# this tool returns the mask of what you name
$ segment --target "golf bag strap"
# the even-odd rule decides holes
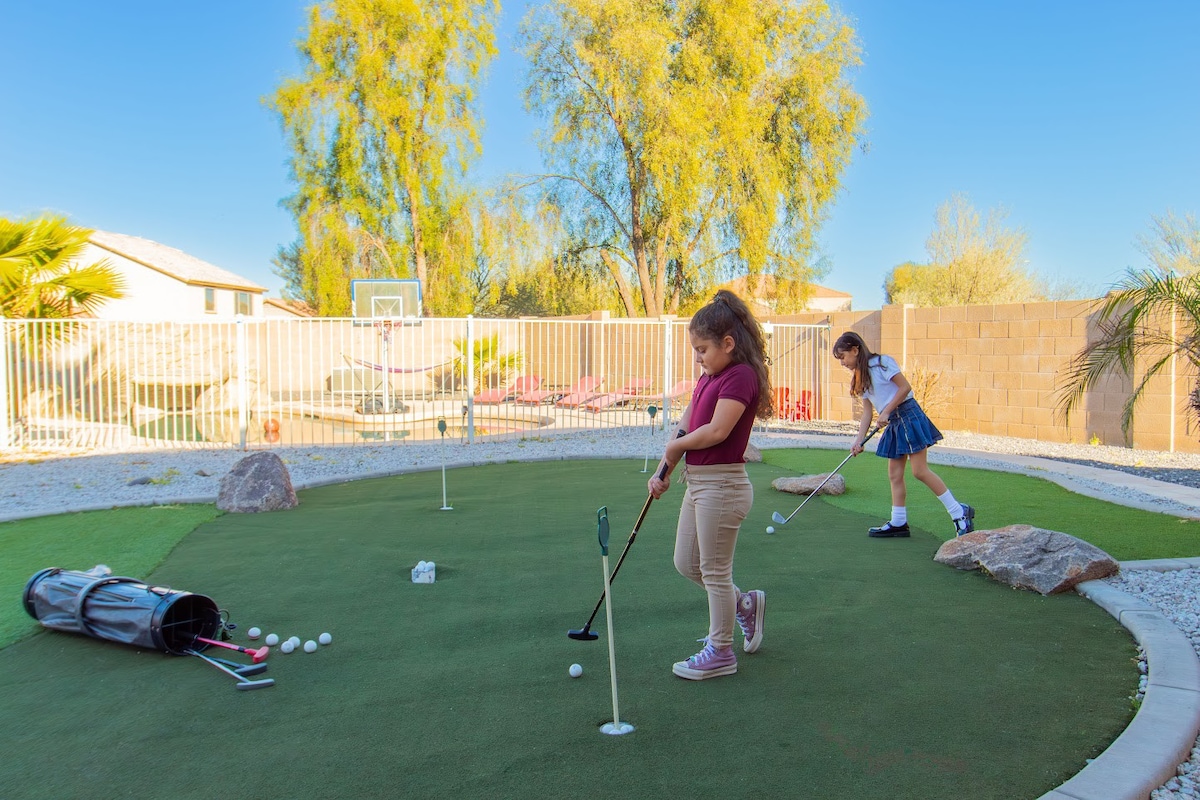
[[[85,603],[88,595],[97,589],[105,585],[120,583],[140,583],[142,582],[132,577],[112,576],[106,576],[95,580],[83,587],[77,595],[78,600],[75,611],[76,622],[81,630],[96,638],[101,638],[90,627],[87,622],[84,611]]]

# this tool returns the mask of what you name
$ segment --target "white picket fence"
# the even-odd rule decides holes
[[[10,451],[176,448],[243,448],[421,442],[444,438],[472,442],[481,437],[525,437],[565,431],[630,426],[668,427],[685,407],[699,373],[689,345],[685,320],[600,319],[596,321],[467,318],[388,321],[336,318],[239,318],[235,321],[168,322],[0,320],[6,343],[0,364],[0,448]],[[772,378],[781,420],[824,419],[828,405],[830,335],[828,326],[768,325]]]

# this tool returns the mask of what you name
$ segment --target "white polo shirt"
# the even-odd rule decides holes
[[[869,361],[869,371],[872,384],[870,389],[864,392],[864,397],[869,401],[876,412],[880,411],[894,399],[899,390],[898,386],[892,382],[892,378],[901,372],[898,364],[892,357],[881,354],[875,354]],[[905,401],[913,396],[911,389]]]

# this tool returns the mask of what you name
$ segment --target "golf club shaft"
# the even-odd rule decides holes
[[[269,653],[269,647],[265,646],[256,650],[253,650],[232,644],[197,636],[196,641],[233,650],[247,654],[251,656],[255,664],[265,659]]]
[[[826,477],[787,517],[783,519],[781,524],[786,524],[803,508],[806,503],[819,493],[819,492],[830,479],[839,472],[842,467],[855,455],[852,450],[833,471],[829,473]],[[863,440],[861,444],[865,445],[879,430],[879,426],[875,426]]]
[[[653,495],[648,495],[620,557],[611,575],[610,580],[615,580],[621,566],[635,539],[653,500]],[[602,592],[586,624],[580,631],[585,634],[589,632],[595,617],[604,601],[605,597]],[[659,472],[660,480],[666,478],[667,465],[663,464]],[[676,439],[684,435],[686,431],[679,430],[676,435]]]
[[[217,661],[195,650],[187,649],[187,653],[203,660],[218,669],[235,678],[238,682],[237,688],[241,689],[266,687],[274,685],[274,680],[269,678],[255,681],[246,680],[246,677],[225,666]]]

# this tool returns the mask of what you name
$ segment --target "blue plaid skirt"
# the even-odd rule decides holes
[[[889,459],[922,451],[943,439],[943,435],[933,424],[914,398],[909,398],[896,407],[891,414],[887,424],[880,434],[876,450],[877,455]]]

